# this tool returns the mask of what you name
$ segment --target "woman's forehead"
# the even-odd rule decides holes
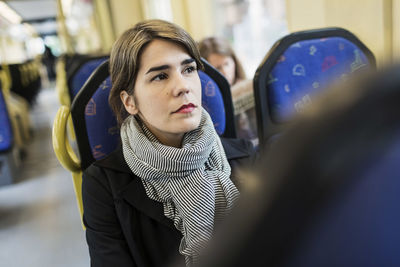
[[[183,62],[181,61],[188,58],[192,58],[187,51],[183,46],[177,43],[170,41],[155,39],[148,44],[142,51],[140,57],[141,67],[145,67],[150,65],[165,64],[173,64]]]

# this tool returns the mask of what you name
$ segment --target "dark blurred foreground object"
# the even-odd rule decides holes
[[[250,172],[244,177],[248,183],[247,191],[241,193],[241,202],[217,233],[204,258],[203,266],[308,266],[400,266],[400,70],[400,64],[332,91],[299,119],[271,148],[261,159],[256,171]]]

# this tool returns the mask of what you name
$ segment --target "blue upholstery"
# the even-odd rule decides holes
[[[105,57],[98,59],[92,59],[86,62],[80,67],[72,78],[72,85],[70,89],[69,88],[70,92],[71,99],[74,99],[77,94],[89,77],[98,66],[108,58]]]
[[[12,147],[13,143],[13,138],[12,127],[10,119],[8,113],[4,97],[3,92],[0,85],[0,152],[3,152],[8,150]]]
[[[214,124],[217,134],[221,135],[224,133],[226,125],[226,118],[223,98],[220,90],[218,86],[205,72],[199,71],[199,75],[202,87],[202,106],[210,115]]]
[[[357,72],[362,72],[375,67],[375,59],[371,51],[355,36],[346,30],[339,28],[326,28],[308,31],[296,32],[286,36],[276,42],[259,66],[254,77],[254,93],[256,104],[257,123],[260,142],[265,143],[269,141],[271,137],[282,131],[284,124],[290,121],[293,114],[300,112],[314,101],[317,94],[326,90],[332,83],[343,80]]]
[[[119,130],[115,116],[108,103],[108,98],[111,87],[111,81],[109,76],[100,86],[96,91],[86,106],[85,111],[85,119],[92,156],[96,160],[103,158],[115,149],[119,140]]]
[[[346,78],[349,74],[371,66],[365,54],[353,43],[341,37],[326,38],[307,40],[296,42],[287,48],[269,74],[270,79],[269,82],[270,86],[269,95],[272,117],[275,121],[280,122],[287,121],[292,114],[300,111],[306,105],[311,104],[314,94],[328,87],[334,80]]]

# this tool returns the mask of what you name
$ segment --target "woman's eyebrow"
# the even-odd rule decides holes
[[[163,70],[170,68],[170,66],[168,65],[163,65],[159,66],[156,66],[149,69],[146,73],[147,74],[151,72]]]
[[[156,66],[149,69],[146,73],[147,74],[151,72],[163,70],[171,68],[170,67],[170,65],[166,64],[164,65]],[[181,62],[181,65],[186,65],[191,63],[195,61],[193,58],[189,58],[184,60]]]
[[[195,61],[193,58],[189,58],[184,60],[181,62],[181,65],[186,65],[191,63]]]

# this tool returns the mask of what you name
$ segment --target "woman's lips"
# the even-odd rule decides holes
[[[174,112],[175,113],[190,113],[197,107],[192,103],[190,103],[186,105],[182,105],[179,109]]]

